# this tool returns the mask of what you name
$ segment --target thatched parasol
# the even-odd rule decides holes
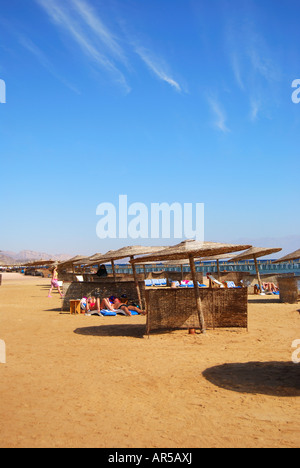
[[[74,272],[74,266],[73,266],[75,262],[80,261],[81,261],[87,257],[84,256],[78,255],[65,261],[59,262],[57,266],[58,269],[64,268],[72,266]]]
[[[136,245],[138,246],[129,246],[121,248],[117,250],[112,250],[103,255],[96,259],[99,263],[111,262],[114,278],[116,281],[115,263],[114,265],[115,260],[119,260],[121,259],[130,257],[132,261],[136,255],[145,255],[150,253],[159,251],[161,249],[165,249],[165,247],[152,247],[142,246]],[[142,304],[141,295],[139,287],[135,265],[132,266],[133,271],[134,279],[137,291],[139,303],[142,310]]]
[[[273,263],[280,263],[289,261],[296,260],[300,259],[300,249],[297,250],[283,257],[272,262]]]
[[[37,260],[26,263],[21,266],[27,267],[38,266],[43,266],[52,265],[56,263],[56,261],[54,260],[44,260],[40,259],[42,260]]]
[[[81,264],[88,265],[88,264],[90,265],[93,261],[98,259],[100,257],[104,255],[100,253],[96,253],[96,254],[86,257],[82,258],[72,263],[77,266],[78,265],[83,265]]]
[[[262,291],[262,285],[258,266],[257,262],[257,258],[260,257],[270,255],[270,254],[278,252],[282,250],[282,248],[269,248],[257,247],[253,247],[241,254],[236,255],[235,257],[231,258],[232,261],[236,261],[250,259],[254,259],[255,266],[259,284],[260,288],[260,291]]]
[[[207,257],[219,254],[244,250],[252,246],[248,245],[240,245],[226,244],[211,242],[201,242],[194,240],[186,240],[176,245],[147,256],[143,257],[144,261],[169,260],[179,260],[188,259],[194,284],[194,288],[196,303],[200,326],[202,333],[205,333],[205,325],[200,295],[197,280],[195,264],[195,258],[200,257]],[[132,265],[142,259],[131,260]]]

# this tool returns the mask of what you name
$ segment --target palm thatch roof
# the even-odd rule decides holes
[[[84,256],[78,255],[74,257],[59,263],[57,264],[58,268],[71,266],[72,265],[77,261],[81,261],[87,257]]]
[[[113,262],[111,261],[119,260],[124,258],[133,257],[137,255],[145,255],[154,252],[156,252],[161,249],[165,249],[165,247],[154,247],[140,246],[129,246],[121,248],[117,250],[111,250],[104,254],[94,258],[92,262],[102,263]],[[89,261],[88,264],[92,264]]]
[[[56,263],[58,263],[54,260],[44,260],[40,259],[42,260],[37,260],[25,263],[22,264],[22,266],[26,267],[39,266],[43,266],[52,265]]]
[[[179,260],[191,258],[204,257],[210,257],[214,255],[221,254],[229,252],[234,252],[243,250],[248,249],[251,245],[240,245],[230,244],[211,242],[202,242],[194,240],[186,240],[172,247],[169,247],[146,256],[141,259],[135,259],[131,260],[131,263],[136,263],[142,260],[146,261],[167,260]]]
[[[207,257],[203,257],[198,260],[201,261],[214,261],[230,259],[232,258],[231,252],[229,253],[228,253],[216,255],[211,256]]]
[[[100,257],[104,255],[100,253],[96,253],[96,254],[87,257],[81,258],[73,263],[74,265],[89,264],[96,259],[96,260]]]
[[[283,257],[272,262],[273,263],[278,263],[285,262],[289,261],[296,260],[300,259],[300,249],[297,250]]]
[[[248,250],[231,258],[232,261],[244,260],[248,259],[252,259],[260,257],[265,256],[278,252],[282,250],[282,248],[271,248],[257,247],[253,247]]]

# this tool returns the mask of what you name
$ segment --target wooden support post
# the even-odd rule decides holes
[[[114,279],[116,282],[116,274],[114,260],[111,260],[111,262],[113,273]]]
[[[137,274],[135,265],[134,263],[130,264],[132,265],[133,274],[136,288],[138,297],[139,305],[141,309],[142,310],[143,310],[143,306],[142,302],[140,289],[139,286]],[[135,258],[132,255],[131,259]]]
[[[199,320],[200,325],[200,329],[202,333],[206,333],[205,323],[202,308],[201,298],[200,296],[198,284],[197,279],[195,264],[193,256],[189,256],[189,259],[192,276],[193,281],[194,285],[194,290],[196,302],[196,304]]]
[[[262,292],[262,285],[259,269],[256,256],[254,256],[255,267],[256,269],[258,280],[259,285],[261,294]]]

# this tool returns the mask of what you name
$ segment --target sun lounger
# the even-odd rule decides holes
[[[183,280],[185,281],[181,281],[180,283],[180,287],[192,287],[194,286],[193,281]]]
[[[166,286],[167,284],[167,280],[163,278],[164,279],[150,279],[144,280],[145,282],[145,286],[148,287],[157,286],[155,287]]]
[[[260,288],[259,284],[255,284],[254,287],[254,294],[265,295],[266,295],[266,293],[262,285],[260,290]]]
[[[226,288],[239,288],[242,286],[236,286],[234,282],[235,281],[225,281],[224,283]]]
[[[212,276],[210,274],[209,279],[209,287],[214,287],[214,285],[221,288],[224,288],[224,285],[219,281]]]
[[[125,316],[127,315],[122,309],[118,309],[117,311],[116,309],[116,313],[119,315],[123,315]],[[135,311],[131,310],[130,311],[131,315],[139,315],[139,313]]]

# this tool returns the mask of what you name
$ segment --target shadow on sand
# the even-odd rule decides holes
[[[266,299],[268,298],[262,298],[256,299],[248,298],[248,303],[259,304],[263,304],[274,303],[278,304],[281,303],[279,297],[280,296],[272,296],[273,297]],[[266,296],[269,297],[271,297],[270,296]]]
[[[118,324],[114,325],[105,325],[85,327],[75,329],[74,333],[83,335],[98,336],[128,337],[139,338],[144,338],[145,332],[146,332],[146,328],[145,324]]]
[[[203,376],[209,381],[215,385],[236,392],[256,394],[262,394],[281,397],[296,397],[300,396],[300,364],[295,364],[291,362],[249,362],[247,363],[233,363],[216,366],[207,369],[203,372]]]

